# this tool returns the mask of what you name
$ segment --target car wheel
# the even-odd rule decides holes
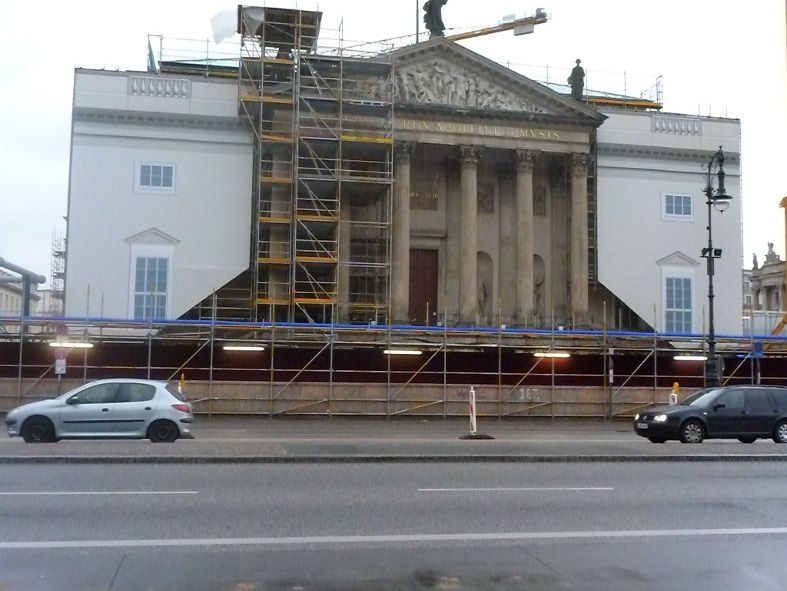
[[[157,420],[152,423],[148,429],[148,438],[153,442],[173,442],[178,438],[179,434],[178,428],[173,422],[166,420]]]
[[[787,420],[779,421],[774,430],[773,440],[777,443],[787,443]]]
[[[55,441],[55,434],[52,422],[47,417],[31,417],[23,424],[21,432],[25,442],[30,443],[49,443]]]
[[[705,437],[705,432],[704,427],[700,421],[694,420],[690,420],[683,424],[680,430],[680,438],[683,443],[701,443]]]
[[[756,439],[756,437],[738,437],[738,440],[742,443],[751,444],[752,442],[753,444]]]
[[[662,444],[666,442],[666,438],[658,437],[648,437],[648,440],[653,443],[660,444]]]

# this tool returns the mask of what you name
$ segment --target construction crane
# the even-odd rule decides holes
[[[500,24],[445,36],[445,40],[460,41],[505,31],[513,30],[515,36],[533,33],[535,25],[546,23],[549,19],[545,9],[537,8],[535,15],[517,19],[513,16],[503,18]],[[596,96],[588,95],[586,99],[588,103],[598,106],[622,106],[627,107],[660,110],[663,106],[660,100],[639,99],[621,96]],[[661,83],[658,79],[657,86]]]
[[[525,17],[517,19],[513,17],[505,18],[500,24],[446,36],[445,38],[452,41],[456,41],[483,36],[504,31],[513,30],[515,36],[533,33],[535,25],[545,23],[549,20],[546,11],[542,8],[538,8],[534,16]]]

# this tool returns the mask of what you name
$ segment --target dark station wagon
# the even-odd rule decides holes
[[[781,387],[745,385],[703,389],[690,395],[674,406],[660,406],[648,408],[635,416],[633,426],[636,433],[657,444],[676,439],[686,443],[700,443],[707,438],[735,438],[744,443],[752,443],[758,438],[771,438],[778,443],[787,443],[787,388]]]

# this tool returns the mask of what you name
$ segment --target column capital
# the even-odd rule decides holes
[[[515,158],[517,167],[521,169],[533,170],[541,154],[541,150],[523,149],[517,149],[515,152]]]
[[[587,170],[593,161],[591,155],[586,153],[572,153],[570,156],[572,174],[587,176]]]
[[[415,142],[396,142],[394,145],[394,155],[395,161],[409,160],[413,154],[415,150],[416,144]]]
[[[463,163],[477,165],[482,153],[482,148],[478,146],[470,145],[460,145],[460,157]]]

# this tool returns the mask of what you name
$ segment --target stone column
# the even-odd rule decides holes
[[[410,165],[411,156],[414,150],[415,144],[411,143],[396,143],[395,148],[395,171],[393,205],[392,236],[391,303],[391,319],[393,324],[409,324],[409,274],[410,240],[410,196],[411,192]]]
[[[516,150],[517,173],[516,178],[516,252],[516,313],[517,323],[526,326],[533,313],[534,295],[533,253],[534,249],[533,230],[533,171],[540,152],[533,150]]]
[[[570,261],[571,272],[570,287],[571,314],[575,324],[582,325],[586,323],[588,310],[588,216],[587,193],[587,171],[590,157],[586,154],[571,154],[571,186]]]
[[[460,323],[472,325],[477,322],[478,307],[477,270],[477,168],[480,151],[476,146],[460,146],[461,168],[461,224],[460,228],[459,319]]]

